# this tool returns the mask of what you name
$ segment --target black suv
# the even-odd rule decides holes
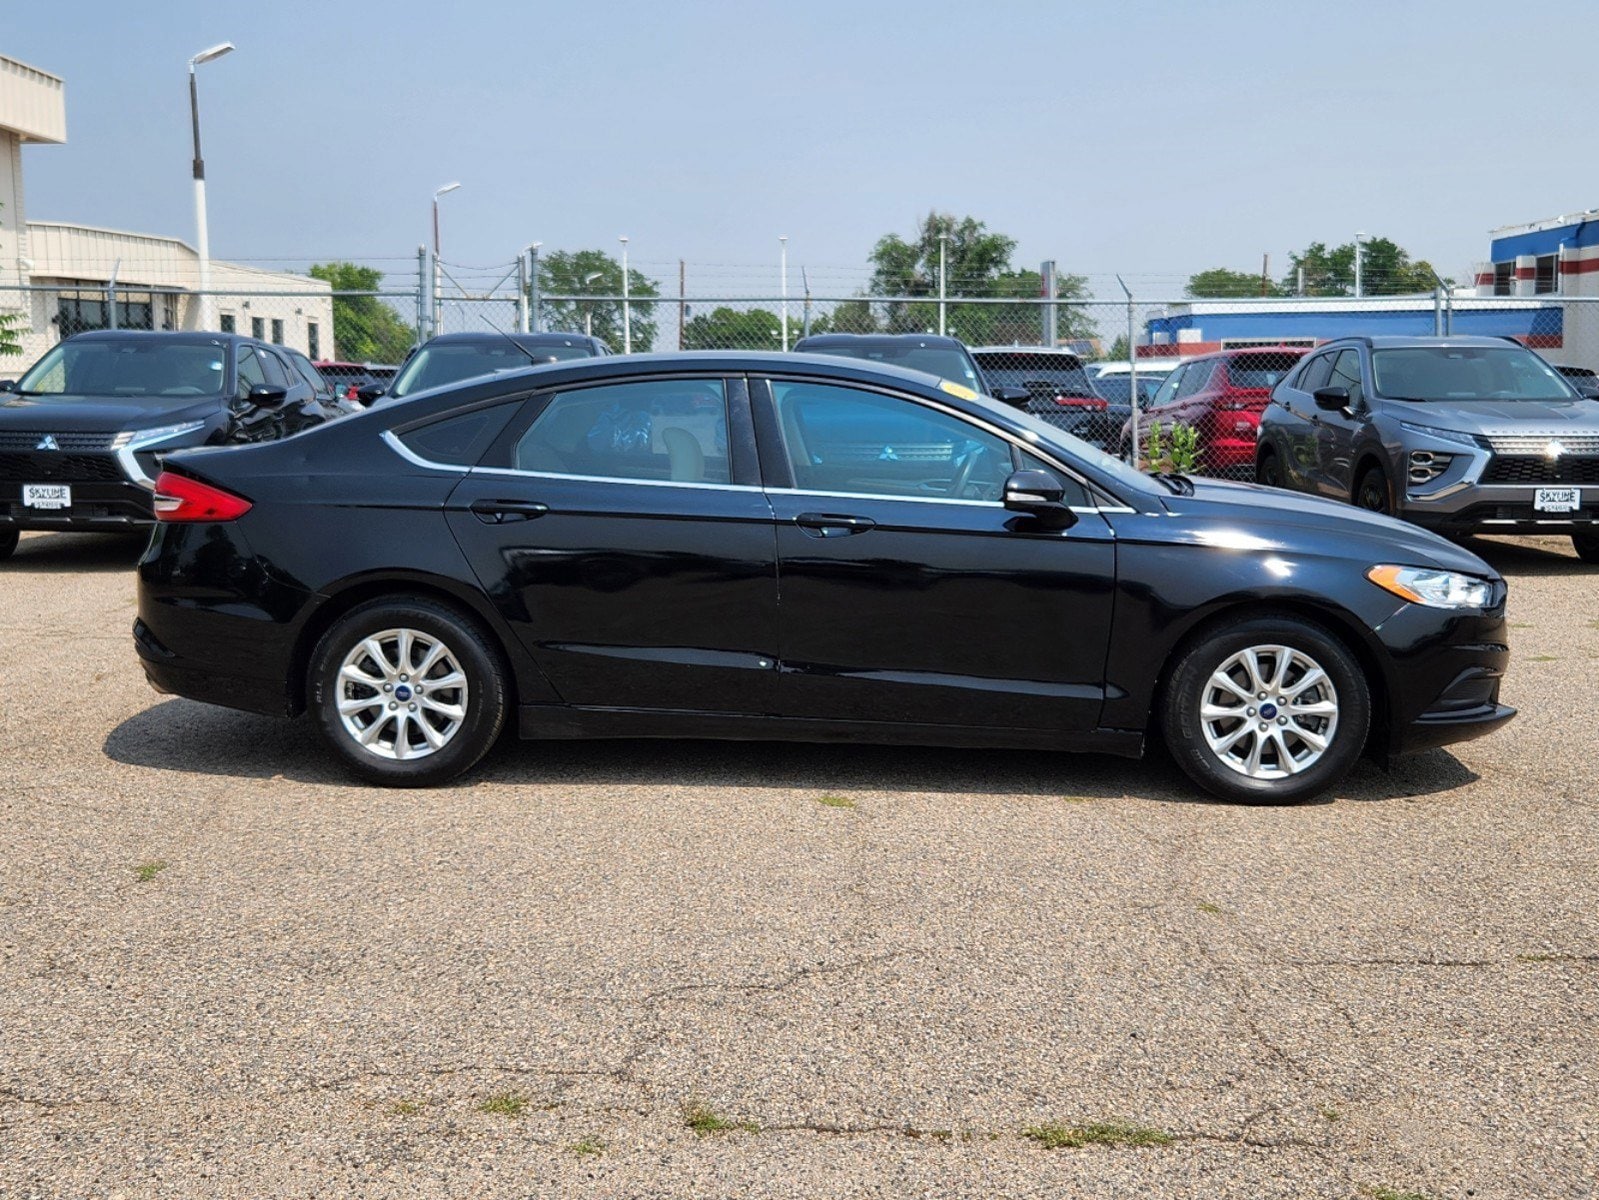
[[[939,377],[977,393],[983,393],[1013,406],[1025,408],[1033,394],[1026,387],[997,385],[986,376],[965,344],[954,338],[928,334],[818,334],[800,339],[793,347],[793,351],[848,357],[916,370]]]
[[[1570,534],[1579,557],[1599,563],[1599,402],[1585,397],[1555,368],[1519,344],[1486,337],[1351,337],[1332,342],[1307,355],[1276,387],[1260,420],[1255,456],[1257,481],[1340,499],[1447,533]]]
[[[324,384],[320,392],[286,348],[240,336],[217,333],[99,331],[79,334],[54,346],[18,381],[0,381],[0,558],[12,553],[22,530],[122,531],[153,522],[152,488],[164,454],[178,448],[275,440],[340,415]]]
[[[582,334],[562,332],[523,333],[471,332],[436,335],[411,352],[391,381],[360,387],[355,398],[368,405],[379,398],[396,399],[479,376],[561,361],[609,355],[611,351],[601,339]]]

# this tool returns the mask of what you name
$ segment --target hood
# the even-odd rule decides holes
[[[1532,401],[1461,400],[1413,402],[1386,402],[1385,415],[1413,424],[1478,434],[1496,434],[1563,431],[1599,433],[1599,401],[1575,398],[1567,400]]]
[[[121,398],[97,396],[55,395],[46,398],[0,392],[0,431],[9,430],[110,433],[156,427],[215,417],[223,411],[224,402],[221,397],[141,397],[136,401]]]
[[[1237,538],[1237,549],[1280,550],[1286,553],[1323,553],[1334,538],[1350,551],[1355,543],[1363,543],[1362,552],[1373,561],[1453,570],[1496,580],[1499,574],[1477,555],[1418,526],[1339,502],[1246,483],[1193,478],[1194,496],[1171,496],[1163,502],[1173,515],[1193,519],[1194,540],[1226,545],[1229,538]]]

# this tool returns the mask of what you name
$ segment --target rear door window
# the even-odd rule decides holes
[[[1182,399],[1192,395],[1201,390],[1207,385],[1214,367],[1214,362],[1196,362],[1188,365],[1178,386],[1175,399]]]
[[[1333,365],[1327,386],[1347,388],[1349,396],[1348,408],[1354,409],[1363,397],[1362,373],[1359,352],[1354,349],[1345,349],[1339,353]]]
[[[1325,353],[1314,356],[1299,377],[1295,385],[1298,390],[1308,393],[1313,393],[1318,389],[1326,386],[1336,353]]]
[[[511,466],[515,470],[624,480],[726,485],[731,483],[726,400],[722,380],[706,378],[643,381],[593,386],[555,394],[511,450]]]

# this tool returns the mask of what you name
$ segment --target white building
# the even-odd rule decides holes
[[[22,147],[26,144],[62,144],[66,139],[64,84],[60,78],[0,54],[0,230],[0,310],[22,317],[13,331],[29,363],[65,335],[94,328],[195,329],[199,320],[197,252],[177,238],[28,219],[24,196]],[[264,270],[213,260],[209,266],[214,311],[220,331],[242,333],[298,348],[314,359],[335,357],[331,286],[308,276]],[[14,358],[0,373],[19,370]]]

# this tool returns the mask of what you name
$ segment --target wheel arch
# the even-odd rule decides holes
[[[1388,486],[1390,514],[1398,510],[1399,498],[1395,490],[1394,479],[1385,455],[1375,448],[1369,446],[1358,453],[1350,476],[1350,503],[1357,503],[1361,481],[1369,470],[1376,468]]]

